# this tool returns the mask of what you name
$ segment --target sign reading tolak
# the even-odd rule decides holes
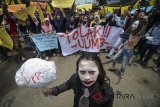
[[[66,56],[70,54],[74,53],[78,51],[93,52],[98,52],[102,49],[104,49],[108,48],[113,47],[120,34],[124,33],[123,32],[123,29],[119,27],[105,26],[103,26],[91,27],[82,26],[76,29],[75,29],[69,33],[57,33],[58,39],[60,43],[62,51],[63,56]]]
[[[106,0],[107,4],[117,3],[121,1],[119,0]]]

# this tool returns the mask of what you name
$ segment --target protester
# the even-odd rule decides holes
[[[66,32],[69,32],[73,30],[78,27],[77,25],[77,21],[76,23],[74,16],[71,16],[70,19],[66,24]]]
[[[97,14],[94,19],[90,24],[90,27],[94,27],[100,24],[101,22],[100,18]]]
[[[45,18],[44,21],[42,28],[42,32],[47,33],[52,33],[53,29],[53,27],[50,22],[48,18]]]
[[[141,26],[143,26],[143,22],[141,20],[137,20],[132,24],[131,29],[135,29],[133,30],[128,34],[130,35],[127,35],[128,40],[123,44],[124,47],[118,51],[116,55],[114,56],[112,60],[113,60],[112,67],[112,68],[107,69],[113,71],[115,70],[115,66],[117,62],[120,58],[123,58],[122,65],[121,69],[119,70],[120,76],[121,77],[125,76],[124,75],[125,70],[129,62],[129,61],[133,54],[134,48],[135,45],[137,44],[141,37],[140,32],[141,28],[140,30]]]
[[[112,20],[109,20],[108,25],[109,26],[115,26],[115,27],[119,26],[117,23],[116,16],[115,15],[111,15],[110,19]]]
[[[125,42],[129,39],[130,34],[134,32],[138,32],[142,26],[144,24],[140,24],[139,26],[139,21],[141,20],[136,20],[136,21],[132,23],[131,27],[122,34],[120,34],[120,36],[117,40],[115,44],[112,49],[111,49],[109,53],[106,57],[108,59],[112,58],[113,55],[116,50],[116,48],[117,50],[120,45],[121,44]]]
[[[56,96],[61,93],[71,89],[73,89],[75,95],[74,96],[74,102],[73,107],[111,107],[113,106],[114,94],[112,88],[108,82],[106,81],[110,79],[106,76],[106,72],[104,70],[100,59],[96,54],[92,53],[86,53],[82,55],[81,55],[77,62],[76,70],[77,70],[70,78],[69,80],[62,84],[58,86],[52,88],[48,88],[47,91],[48,92],[43,92],[45,96],[52,95]]]
[[[142,66],[146,66],[148,62],[152,56],[154,54],[155,54],[160,44],[160,35],[159,37],[160,31],[160,22],[155,23],[154,25],[145,35],[147,41],[146,42],[142,48],[142,50],[140,52],[140,57],[139,61],[140,61]],[[148,52],[146,55],[147,50]]]

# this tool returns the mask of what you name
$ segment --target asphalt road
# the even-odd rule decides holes
[[[152,70],[154,66],[153,61],[150,61],[149,67],[144,68],[139,65],[140,64],[134,63],[135,64],[130,63],[126,70],[125,75],[123,79],[120,79],[117,74],[117,72],[110,72],[106,69],[112,65],[107,63],[103,64],[108,76],[111,80],[111,86],[113,87],[115,94],[115,98],[113,107],[160,107],[160,75]],[[23,88],[16,85],[14,77],[17,70],[21,65],[22,63],[17,60],[17,57],[11,57],[10,59],[2,63],[0,63],[0,107],[72,107],[73,103],[73,99],[74,95],[72,90],[70,90],[52,98],[52,100],[50,100],[42,95],[41,90],[42,89],[39,89]],[[71,55],[72,56],[65,57],[55,56],[57,57],[53,57],[49,60],[54,60],[58,69],[57,75],[57,79],[49,86],[47,87],[52,87],[60,84],[64,82],[75,72],[76,66],[76,62],[79,56]],[[103,63],[106,61],[105,57],[105,53],[100,53],[100,57]],[[116,69],[120,68],[120,64],[118,64]]]

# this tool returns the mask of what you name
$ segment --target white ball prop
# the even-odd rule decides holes
[[[49,84],[56,79],[56,67],[54,61],[47,61],[37,58],[34,58],[27,60],[16,73],[15,79],[18,86],[34,88],[37,88],[44,87]]]

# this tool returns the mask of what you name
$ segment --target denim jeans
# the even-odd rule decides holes
[[[112,57],[113,55],[113,54],[120,44],[122,43],[123,39],[120,37],[119,37],[116,42],[112,49],[110,51],[108,55],[108,57]]]
[[[124,72],[129,62],[129,61],[133,54],[133,49],[126,49],[125,47],[120,50],[118,52],[113,58],[114,62],[116,62],[121,58],[123,58],[122,65],[120,71],[120,72]]]

